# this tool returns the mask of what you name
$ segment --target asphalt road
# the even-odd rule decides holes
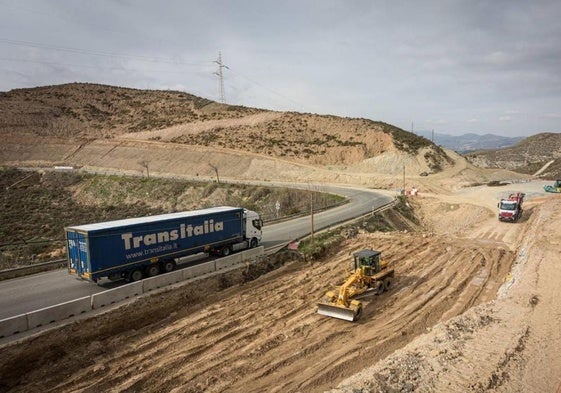
[[[92,295],[123,284],[123,282],[107,282],[101,286],[75,278],[65,270],[47,272],[0,282],[0,320],[79,298]],[[314,190],[342,195],[349,198],[350,202],[341,206],[322,212],[314,214],[314,231],[318,231],[362,215],[388,203],[394,198],[387,193],[369,190],[334,186],[315,186]],[[310,234],[312,217],[308,216],[264,226],[262,245],[267,249]],[[282,184],[287,187],[309,188],[309,185]]]

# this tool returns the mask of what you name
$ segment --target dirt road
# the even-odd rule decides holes
[[[427,332],[436,325],[434,342],[439,343],[439,331],[451,342],[496,320],[506,324],[506,320],[492,315],[488,318],[469,309],[481,304],[486,311],[522,251],[517,245],[525,235],[545,229],[553,211],[536,215],[540,208],[529,209],[524,220],[517,224],[499,224],[491,211],[461,202],[450,208],[450,203],[431,198],[416,200],[417,207],[431,216],[435,227],[455,229],[442,234],[432,230],[420,233],[362,234],[349,240],[327,260],[313,263],[294,261],[251,282],[221,290],[232,277],[225,277],[141,300],[117,312],[109,313],[100,318],[83,321],[60,330],[0,350],[3,359],[0,390],[46,392],[94,391],[163,392],[320,392],[333,388],[345,379],[373,365],[384,367],[389,361],[380,361],[419,337],[426,341]],[[388,293],[364,298],[365,312],[360,321],[354,324],[315,314],[315,305],[325,292],[340,283],[351,260],[351,253],[362,248],[374,248],[382,251],[383,257],[394,264],[396,271],[395,285]],[[448,320],[467,311],[477,322],[450,329]],[[430,372],[416,379],[396,378],[416,384],[426,378],[431,381]],[[361,376],[358,382],[368,387],[368,378]],[[540,329],[553,334],[554,324]],[[458,210],[465,221],[458,226]],[[422,356],[431,357],[433,349]],[[444,382],[458,383],[454,378]],[[479,345],[495,345],[493,341]]]
[[[558,357],[561,350],[561,303],[559,299],[561,236],[558,223],[561,218],[561,200],[556,198],[535,208],[517,252],[515,263],[505,282],[499,290],[497,299],[469,310],[460,316],[438,324],[429,332],[374,366],[348,379],[331,392],[352,392],[365,387],[373,391],[410,391],[425,392],[548,392],[557,393],[561,391],[561,362]]]

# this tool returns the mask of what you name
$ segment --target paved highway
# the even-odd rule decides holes
[[[98,293],[123,284],[122,282],[107,282],[101,286],[69,276],[68,272],[64,269],[0,282],[0,319],[7,318],[57,304]],[[350,203],[322,212],[314,214],[314,232],[367,213],[390,202],[394,198],[386,192],[373,191],[364,189],[348,188],[337,186],[316,186],[314,190],[342,195],[350,199]],[[311,220],[308,216],[265,226],[263,230],[263,247],[268,248],[309,235],[311,228]],[[281,186],[309,189],[309,185],[284,184]]]

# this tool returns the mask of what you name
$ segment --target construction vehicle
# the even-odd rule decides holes
[[[522,208],[522,204],[525,194],[520,192],[518,193],[510,194],[507,199],[501,199],[498,205],[499,210],[498,215],[499,221],[503,221],[514,222],[518,221],[522,215],[523,210]]]
[[[556,180],[553,185],[554,186],[548,185],[544,186],[544,190],[547,192],[557,193],[561,193],[561,180]]]
[[[356,299],[356,297],[368,291],[372,291],[376,294],[380,294],[390,289],[394,275],[394,269],[389,266],[388,262],[381,260],[381,251],[365,249],[358,252],[354,253],[354,272],[347,274],[347,278],[343,285],[339,287],[338,294],[332,291],[326,292],[326,300],[318,305],[317,314],[324,315],[353,322],[358,320],[362,316],[363,307],[362,302]]]

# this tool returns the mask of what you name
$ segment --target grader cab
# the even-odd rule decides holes
[[[339,288],[337,292],[330,291],[326,293],[325,301],[318,304],[317,314],[328,316],[349,321],[356,321],[361,317],[363,307],[362,303],[356,297],[368,291],[373,291],[378,295],[390,289],[394,273],[394,269],[389,267],[388,262],[381,260],[381,251],[364,249],[354,254],[354,271],[348,275],[346,280]]]

